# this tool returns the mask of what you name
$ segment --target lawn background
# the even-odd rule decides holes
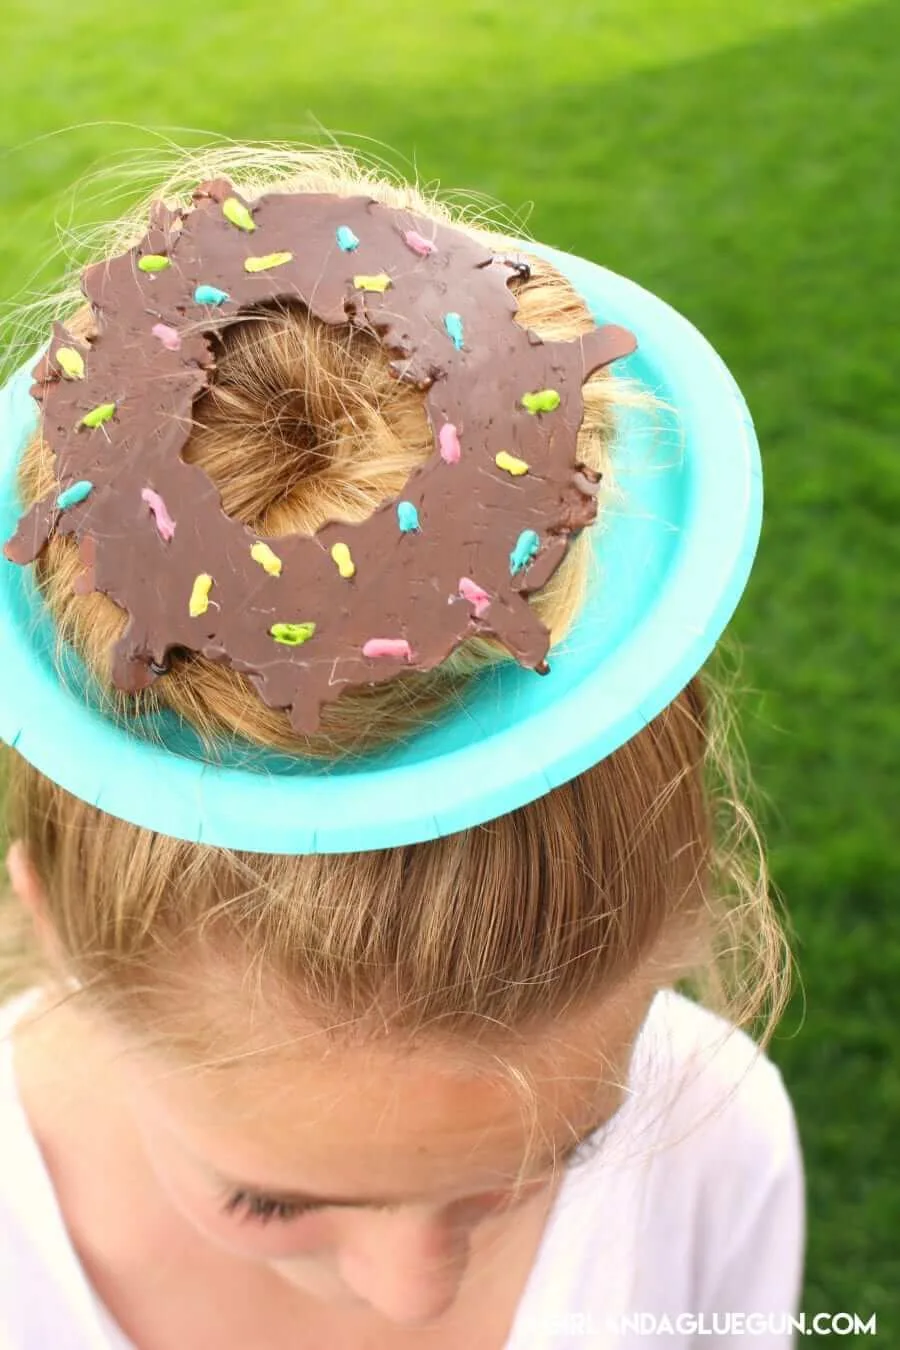
[[[895,370],[900,308],[900,5],[847,0],[575,0],[551,5],[542,0],[454,0],[428,7],[410,0],[215,6],[122,6],[107,0],[7,0],[0,68],[3,79],[0,239],[0,299],[19,302],[60,277],[71,232],[107,211],[92,180],[71,194],[72,183],[116,154],[157,149],[169,138],[194,145],[213,138],[322,140],[316,126],[424,181],[499,198],[534,236],[629,275],[686,314],[716,346],[740,383],[755,419],[764,459],[767,509],[758,561],[731,631],[745,649],[743,733],[758,782],[769,802],[762,822],[775,880],[790,914],[802,982],[772,1049],[797,1106],[808,1171],[809,1227],[806,1310],[876,1312],[886,1345],[900,1321],[900,1076],[900,834],[897,814],[900,546],[900,398]]]

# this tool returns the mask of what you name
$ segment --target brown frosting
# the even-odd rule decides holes
[[[524,598],[545,586],[565,555],[570,536],[595,519],[597,477],[576,461],[576,437],[583,419],[582,384],[594,371],[635,350],[636,338],[618,325],[603,326],[571,342],[545,342],[513,321],[518,306],[507,282],[523,270],[523,259],[499,257],[458,229],[358,196],[271,193],[249,203],[221,178],[200,185],[187,211],[155,204],[148,233],[132,250],[84,270],[82,285],[95,313],[96,334],[79,343],[58,323],[31,392],[43,407],[42,436],[55,454],[59,487],[24,514],[3,553],[16,564],[32,563],[53,532],[75,535],[85,567],[76,590],[105,592],[130,619],[113,652],[112,680],[123,691],[140,691],[166,672],[173,647],[195,652],[247,674],[268,706],[288,709],[296,732],[315,732],[323,705],[351,687],[393,679],[401,670],[434,668],[472,634],[495,635],[523,666],[545,672],[549,635]],[[209,335],[245,318],[254,306],[278,300],[302,302],[322,323],[365,328],[392,353],[391,371],[424,391],[435,452],[412,473],[399,497],[358,524],[327,523],[314,534],[262,538],[223,512],[218,490],[204,472],[180,458],[191,431],[192,409],[215,366]],[[271,628],[280,624],[316,625],[299,646],[276,640]],[[528,412],[522,395],[555,389],[561,399],[555,410]],[[188,605],[198,577],[212,578],[205,611],[192,616]],[[524,531],[536,532],[531,559],[514,571],[512,557]],[[267,571],[250,550],[262,541],[281,563],[280,574]],[[343,576],[331,550],[337,543],[348,547],[355,574]],[[76,484],[91,485],[82,501],[58,504],[58,494]],[[197,303],[197,287],[213,287],[229,297],[221,304]],[[529,467],[514,474],[496,465],[500,451]],[[374,639],[396,644],[364,656],[364,645]],[[149,488],[163,503],[162,519],[143,494]],[[454,437],[445,424],[457,429],[459,458],[446,452]],[[246,270],[245,259],[262,259],[260,270]],[[165,512],[176,526],[167,538]]]

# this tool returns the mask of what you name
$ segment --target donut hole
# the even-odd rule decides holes
[[[360,521],[401,491],[412,470],[433,452],[433,439],[425,408],[425,394],[396,378],[389,370],[391,356],[372,334],[348,325],[322,325],[301,303],[281,302],[265,306],[215,335],[216,363],[209,387],[194,407],[194,428],[182,455],[202,469],[219,489],[224,511],[261,534],[312,533],[329,520]]]

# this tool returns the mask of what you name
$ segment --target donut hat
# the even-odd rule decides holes
[[[361,195],[271,193],[248,200],[225,178],[199,184],[187,209],[155,204],[146,236],[123,254],[85,269],[81,284],[95,316],[92,335],[77,341],[58,323],[36,367],[18,373],[3,391],[0,432],[0,736],[68,790],[135,824],[199,842],[270,852],[338,852],[416,842],[478,823],[532,800],[609,753],[660,711],[651,704],[676,680],[667,703],[705,661],[745,586],[761,527],[761,472],[752,421],[732,377],[696,329],[650,294],[603,268],[530,243],[521,251],[548,257],[586,298],[598,325],[574,341],[548,341],[518,323],[510,280],[530,272],[524,255],[496,253],[463,231]],[[182,460],[197,403],[215,370],[214,335],[264,306],[297,301],[322,323],[366,331],[387,348],[392,375],[422,390],[434,446],[395,498],[358,523],[328,522],[313,535],[261,536],[223,511],[218,490],[202,469]],[[110,719],[73,651],[59,670],[29,567],[54,533],[74,535],[83,567],[75,591],[107,593],[129,617],[111,655],[112,684],[133,693],[165,678],[173,652],[196,653],[246,674],[267,706],[286,710],[296,733],[314,734],[324,706],[349,689],[436,667],[471,635],[493,636],[516,658],[476,678],[459,706],[404,746],[332,765],[235,743],[211,757],[168,709],[151,726]],[[526,598],[545,586],[564,559],[571,537],[597,519],[599,476],[576,458],[583,384],[598,369],[628,358],[675,414],[676,462],[662,495],[670,534],[690,524],[684,488],[712,479],[703,512],[730,498],[723,520],[693,513],[697,540],[707,551],[704,574],[678,579],[671,537],[618,529],[625,549],[644,543],[643,564],[665,584],[654,599],[630,578],[633,628],[621,610],[598,631],[594,621],[610,605],[609,528],[592,530],[598,563],[585,611],[548,662],[550,636]],[[615,664],[647,621],[671,619],[674,603],[695,642],[659,656],[620,707]],[[16,501],[16,465],[38,418],[55,462],[55,489],[24,513]],[[623,435],[634,453],[637,495],[660,496],[647,429],[637,417]],[[718,440],[719,469],[711,474],[702,451],[713,452],[687,414]],[[621,285],[611,304],[598,303],[604,279]],[[584,640],[607,657],[584,666]],[[616,456],[627,486],[629,462],[620,445]]]

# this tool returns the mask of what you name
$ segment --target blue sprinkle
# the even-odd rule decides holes
[[[444,326],[453,343],[457,350],[461,349],[463,345],[463,323],[462,318],[457,312],[449,312],[444,317]]]
[[[82,480],[75,483],[58,495],[56,504],[59,509],[64,510],[85,500],[93,490],[94,484],[86,480]]]
[[[407,532],[414,531],[419,529],[419,521],[417,509],[413,503],[406,501],[401,501],[397,507],[397,513],[399,525],[402,532]]]
[[[194,292],[194,301],[198,304],[220,305],[228,301],[230,297],[228,293],[216,287],[206,284],[197,286]]]
[[[340,248],[345,251],[354,251],[358,246],[360,241],[350,227],[343,225],[336,230],[337,242]]]
[[[514,550],[510,555],[510,571],[513,576],[525,567],[534,557],[540,546],[540,537],[534,530],[525,530],[520,534]]]

